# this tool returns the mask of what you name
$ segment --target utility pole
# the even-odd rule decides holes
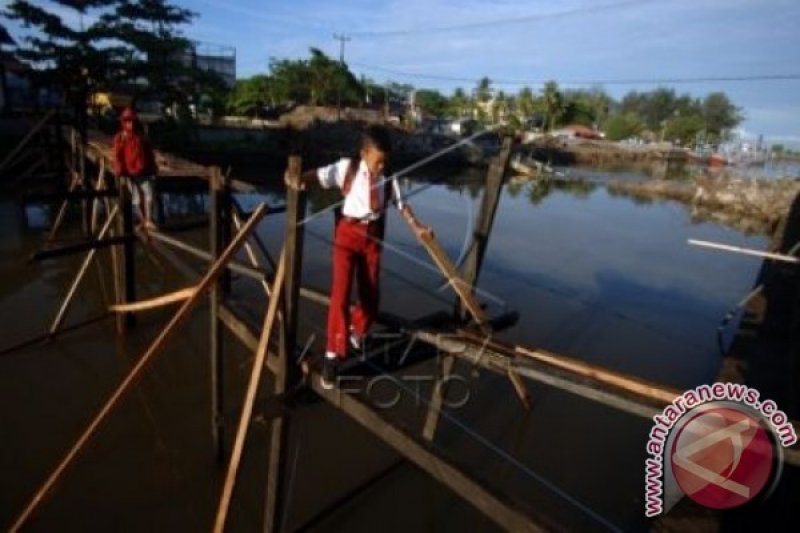
[[[343,70],[345,69],[344,57],[345,43],[351,40],[351,37],[343,34],[334,34],[332,37],[340,42],[340,64]],[[340,120],[341,116],[341,107],[342,87],[344,80],[340,75],[337,86],[337,120]]]

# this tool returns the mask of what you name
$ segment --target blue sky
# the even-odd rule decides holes
[[[266,71],[270,57],[305,57],[312,45],[336,57],[339,49],[333,33],[352,34],[346,48],[346,60],[357,74],[363,73],[379,81],[392,80],[449,91],[458,86],[472,88],[474,82],[427,79],[420,75],[474,79],[486,75],[495,80],[531,80],[534,90],[539,80],[576,81],[642,79],[706,78],[769,75],[800,75],[800,3],[796,0],[480,0],[359,0],[344,2],[316,0],[172,0],[200,15],[184,32],[193,39],[236,46],[238,77]],[[726,81],[673,85],[678,91],[701,95],[723,89],[747,116],[742,128],[751,134],[759,133],[800,143],[800,80],[772,80],[768,81]],[[602,85],[612,96],[619,97],[630,89],[647,90],[659,85],[646,83],[631,85]],[[515,92],[521,85],[497,85],[501,89]],[[442,29],[454,25],[474,25],[466,29]],[[402,33],[380,34],[398,30]]]

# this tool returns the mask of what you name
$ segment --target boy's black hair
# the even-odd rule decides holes
[[[385,154],[390,154],[392,150],[390,135],[388,129],[380,125],[370,125],[362,131],[361,142],[361,148],[365,148],[368,146],[373,146]]]

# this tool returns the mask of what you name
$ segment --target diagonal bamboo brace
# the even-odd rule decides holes
[[[119,313],[138,312],[150,310],[182,302],[193,296],[197,289],[196,287],[189,287],[180,290],[164,294],[150,299],[124,304],[118,304],[110,306],[109,309],[112,312]]]
[[[414,220],[409,212],[403,210],[401,212],[405,221],[411,226],[413,232],[431,257],[436,265],[446,278],[468,311],[484,333],[488,334],[490,329],[486,315],[473,294],[471,285],[464,281],[447,255],[433,235],[427,232],[419,233],[414,230]]]
[[[243,406],[241,412],[231,458],[229,463],[216,517],[213,532],[222,533],[225,523],[248,430],[263,369],[272,330],[278,311],[286,265],[285,248],[280,255],[278,267],[271,290],[271,294],[260,337]]]

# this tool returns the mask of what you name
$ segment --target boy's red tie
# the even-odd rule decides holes
[[[370,174],[370,180],[369,178],[370,188],[370,208],[373,213],[378,213],[380,210],[379,187],[376,178]]]

